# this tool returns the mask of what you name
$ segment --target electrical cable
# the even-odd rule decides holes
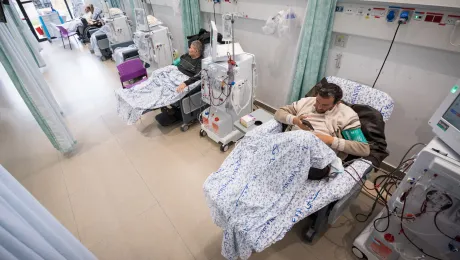
[[[437,223],[437,218],[439,214],[440,213],[444,211],[445,210],[441,210],[437,212],[436,213],[434,217],[434,224],[436,228],[440,233],[448,238],[450,238],[452,240],[456,240],[456,238],[450,236],[443,232],[439,227]]]
[[[382,197],[381,191],[383,190],[387,191],[387,195],[393,186],[397,185],[402,179],[393,175],[401,168],[405,171],[413,164],[414,158],[404,160],[411,150],[418,145],[426,145],[422,143],[417,143],[410,147],[409,149],[402,158],[400,163],[396,169],[386,175],[378,176],[374,181],[374,189],[376,190],[377,196],[372,195],[375,199],[371,210],[367,215],[361,214],[356,214],[355,219],[360,222],[366,221],[373,212],[375,208],[377,201],[383,201],[388,215],[375,219],[373,225],[377,232],[386,232],[390,225],[390,216],[394,214],[395,212],[390,213],[386,198]],[[399,217],[400,219],[401,232],[412,245],[425,255],[437,260],[442,260],[439,258],[427,253],[410,239],[405,232],[403,221],[406,219],[415,219],[412,217],[404,217],[406,201],[412,189],[411,187],[405,194],[405,198],[403,201],[403,206],[401,214]],[[443,235],[452,240],[457,241],[457,239],[448,235],[441,230],[437,224],[437,216],[442,212],[450,208],[453,204],[453,200],[447,194],[443,194],[451,201],[447,204],[442,206],[440,210],[436,211],[434,218],[434,223],[438,231]],[[387,218],[387,225],[385,229],[381,230],[377,228],[376,222]],[[356,182],[361,184],[365,189],[369,189],[362,179],[358,180],[349,172],[345,170]],[[421,206],[421,212],[418,216],[426,212],[426,205],[429,199],[427,192],[427,197]],[[371,164],[360,158],[344,163],[344,167],[348,164],[358,160]],[[380,182],[381,188],[379,191],[376,187],[379,179],[384,179]],[[361,215],[365,217],[366,219],[362,221],[357,218]],[[425,235],[435,236],[435,234],[427,234]],[[377,170],[381,170],[378,167],[373,167]],[[388,185],[391,185],[389,189],[386,189]],[[352,166],[351,168],[358,174]],[[407,229],[412,231],[408,226]],[[427,211],[431,213],[435,211]]]
[[[448,235],[440,229],[437,223],[437,218],[439,214],[452,207],[453,203],[453,201],[451,197],[445,193],[442,194],[449,200],[449,203],[446,204],[440,207],[442,208],[438,211],[436,213],[433,220],[434,220],[434,224],[437,230],[446,237],[452,240],[457,240],[457,238],[453,237]],[[428,198],[428,192],[427,194],[427,200]],[[427,201],[426,199],[425,201]]]
[[[404,199],[403,204],[402,210],[400,218],[400,224],[401,232],[410,243],[421,252],[425,255],[437,260],[443,260],[439,258],[429,254],[424,251],[423,248],[422,248],[417,245],[409,238],[405,232],[403,224],[404,217],[404,213],[405,209],[407,196],[408,196],[412,189],[411,187],[407,192],[406,197],[406,199]]]
[[[355,215],[355,219],[359,222],[366,222],[373,213],[376,207],[378,200],[385,204],[384,205],[387,211],[387,216],[385,216],[375,219],[373,223],[375,229],[380,232],[385,232],[389,228],[390,220],[389,216],[391,216],[387,202],[387,200],[383,197],[382,190],[375,189],[378,187],[377,183],[378,179],[383,178],[394,179],[400,180],[400,178],[393,175],[401,168],[404,167],[405,171],[411,165],[406,165],[407,162],[415,160],[411,158],[401,162],[400,165],[391,172],[386,175],[382,175],[382,177],[378,176],[374,181],[374,188],[371,189],[365,186],[365,184],[361,178],[361,182],[357,181],[357,182],[363,184],[360,186],[370,190],[375,190],[378,196],[371,195],[375,199],[372,206],[370,211],[366,215],[359,213]],[[385,229],[381,230],[377,229],[377,221],[383,220],[387,218],[387,225]],[[380,183],[386,188],[387,183],[383,183],[387,180],[385,179]],[[414,146],[408,150],[403,158],[412,150]],[[360,220],[358,217],[363,215],[364,219]],[[359,158],[354,160],[360,160],[367,163],[367,162]],[[347,162],[344,166],[348,164],[352,162]],[[380,170],[380,169],[374,166],[375,169]],[[347,170],[346,172],[351,175]],[[357,180],[352,176],[355,181]]]
[[[392,40],[390,46],[383,63],[375,80],[372,86],[372,88],[374,88],[384,67],[385,64],[390,53],[395,40],[397,34],[401,24],[402,24],[402,22],[398,22],[398,25],[395,32]]]
[[[460,25],[460,20],[457,20],[455,23],[455,25],[451,32],[450,37],[450,44],[454,46],[460,46],[460,44],[456,44],[454,43],[454,39],[453,39],[458,25]]]
[[[214,19],[215,23],[217,23],[216,16],[216,12],[215,8],[216,2],[214,2],[213,7],[214,15]]]
[[[419,145],[422,145],[426,146],[426,144],[424,143],[418,142],[420,143],[417,143],[411,146],[407,152],[405,153],[400,162],[400,164],[403,162],[412,149]]]

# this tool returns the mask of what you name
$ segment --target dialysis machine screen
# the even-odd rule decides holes
[[[451,124],[451,125],[459,130],[460,130],[460,95],[459,95],[448,109],[443,116],[444,119]]]
[[[434,133],[447,144],[457,153],[460,154],[460,86],[460,80],[458,80],[456,84],[452,87],[448,95],[440,105],[429,121],[429,124],[432,128]]]

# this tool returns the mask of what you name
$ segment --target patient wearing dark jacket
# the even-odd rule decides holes
[[[180,93],[187,89],[187,85],[188,86],[201,79],[200,71],[201,73],[201,65],[203,49],[203,45],[200,41],[196,40],[191,43],[188,53],[183,55],[179,58],[174,61],[173,65],[177,66],[178,70],[182,73],[190,77],[189,79],[181,83],[175,90]],[[178,121],[182,119],[182,114],[180,108],[176,105],[171,105],[171,107],[166,106],[161,108],[162,113],[156,116],[157,121],[163,126],[167,126],[172,125]]]
[[[191,43],[188,53],[181,56],[179,61],[175,60],[174,65],[177,65],[179,71],[186,75],[190,77],[189,79],[184,82],[180,84],[176,90],[178,92],[183,92],[186,87],[201,79],[200,73],[201,71],[201,62],[203,58],[202,54],[203,52],[203,46],[200,41],[196,40]]]

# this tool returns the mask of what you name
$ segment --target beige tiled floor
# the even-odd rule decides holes
[[[199,137],[197,125],[184,134],[177,128],[160,128],[154,119],[154,113],[147,114],[134,126],[126,126],[116,114],[113,90],[120,87],[115,66],[111,61],[101,62],[85,48],[63,49],[59,41],[52,44],[42,43],[45,49],[43,55],[48,65],[43,72],[66,117],[69,127],[78,141],[77,150],[70,156],[63,156],[54,149],[43,134],[10,82],[5,80],[4,71],[0,70],[2,82],[0,87],[0,162],[65,226],[101,259],[221,259],[220,250],[222,231],[212,222],[202,191],[202,184],[209,174],[217,169],[226,155],[220,152],[217,145],[206,139]],[[352,214],[348,212],[329,231],[322,239],[312,246],[302,243],[299,238],[299,225],[282,240],[261,253],[256,254],[250,259],[352,259],[349,248],[354,238],[364,226],[353,220]],[[370,201],[364,197],[360,197],[349,210],[355,213],[368,209]]]

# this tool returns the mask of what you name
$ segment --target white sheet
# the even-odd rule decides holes
[[[176,92],[176,88],[183,82],[189,78],[178,70],[176,66],[169,65],[169,66],[155,70],[149,78],[145,81],[131,88],[125,89],[120,88],[114,92],[117,98],[117,111],[119,116],[128,124],[134,124],[141,116],[143,112],[149,109],[155,109],[172,104],[178,101],[183,97],[191,90],[200,85],[200,81],[196,82],[188,87],[184,92],[180,93]]]
[[[83,26],[83,24],[80,19],[75,19],[68,22],[61,24],[69,33],[72,32],[76,32],[78,27],[79,26]]]
[[[218,171],[210,175],[204,184],[204,192],[214,222],[225,230],[222,245],[222,255],[228,259],[248,259],[253,250],[259,252],[283,238],[294,224],[332,202],[337,200],[349,193],[356,181],[347,173],[339,173],[334,179],[317,181],[307,180],[309,167],[322,168],[337,158],[334,152],[311,133],[304,131],[296,131],[281,133],[281,124],[273,120],[250,132],[246,136],[226,159]],[[359,161],[352,164],[358,172],[355,178],[361,177],[368,165]]]
[[[123,53],[124,51],[137,50],[137,48],[134,44],[127,47],[122,47],[116,48],[113,52],[112,57],[115,62],[116,65],[118,65],[124,62],[123,57]]]
[[[92,34],[90,38],[90,50],[93,50],[95,55],[98,57],[102,57],[102,53],[101,53],[97,44],[96,34],[97,35],[102,34],[106,34],[108,38],[111,34],[111,31],[108,25],[104,25],[97,31]]]

